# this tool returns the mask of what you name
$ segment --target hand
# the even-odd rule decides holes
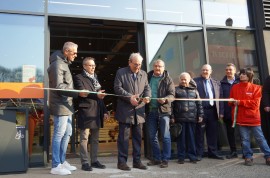
[[[166,103],[166,99],[165,98],[161,98],[157,100],[160,104],[162,104]]]
[[[175,123],[175,119],[173,117],[171,120],[170,118],[170,123]]]
[[[81,97],[85,97],[84,98],[88,96],[89,92],[88,90],[82,90],[82,92],[79,92],[79,96]]]
[[[97,96],[99,99],[103,99],[106,95],[104,92],[106,91],[104,90],[100,90],[97,94]]]
[[[138,106],[139,101],[137,100],[138,96],[139,95],[132,95],[130,98],[130,103],[134,106]]]
[[[264,111],[266,112],[270,112],[270,107],[264,107]]]
[[[105,113],[103,119],[104,120],[106,120],[110,118],[110,116],[109,115]]]
[[[198,119],[198,123],[202,123],[203,119],[204,118],[200,117]]]
[[[223,119],[224,117],[224,115],[220,114],[219,117],[219,119]]]
[[[150,98],[149,97],[145,97],[141,100],[146,104],[150,102]]]

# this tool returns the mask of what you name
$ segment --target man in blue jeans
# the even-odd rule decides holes
[[[171,111],[171,103],[174,97],[175,93],[175,89],[173,81],[169,74],[165,69],[165,62],[160,59],[153,62],[153,70],[148,73],[148,79],[150,86],[153,99],[150,102],[147,107],[148,112],[148,116],[147,123],[150,140],[152,151],[152,157],[151,161],[146,164],[149,166],[156,165],[160,165],[161,168],[165,168],[168,167],[168,161],[171,156],[171,139],[170,135],[169,126]],[[160,151],[160,147],[158,139],[158,128],[161,133],[162,141],[163,141],[162,148],[162,152]]]
[[[77,51],[78,45],[72,42],[66,42],[63,47],[63,50],[54,52],[50,57],[50,65],[48,69],[49,83],[49,87],[55,89],[60,89],[58,90],[51,90],[49,97],[49,104],[50,114],[53,115],[54,121],[54,131],[52,141],[52,168],[50,172],[51,174],[62,175],[69,175],[73,171],[77,169],[75,166],[71,166],[66,160],[66,152],[69,140],[72,133],[72,115],[74,111],[72,99],[78,96],[85,97],[89,94],[85,92],[78,93],[69,91],[73,89],[73,80],[68,65],[72,63],[77,56]]]

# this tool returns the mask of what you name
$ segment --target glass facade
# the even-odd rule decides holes
[[[246,27],[250,27],[247,0],[239,0],[235,1],[229,0],[203,0],[203,4],[205,20],[206,25],[225,26],[241,27],[245,28]]]
[[[126,60],[131,50],[135,52],[139,49],[142,54],[146,54],[146,68],[152,70],[152,60],[161,58],[165,61],[166,67],[173,79],[175,84],[178,85],[178,78],[180,73],[186,71],[192,71],[196,76],[200,75],[201,66],[209,61],[213,68],[213,77],[220,80],[225,75],[224,68],[228,62],[234,63],[238,69],[245,67],[253,67],[256,77],[260,78],[258,54],[261,50],[255,44],[255,30],[250,30],[250,20],[247,0],[173,0],[168,3],[158,0],[27,0],[0,0],[0,38],[4,43],[0,44],[1,53],[0,76],[0,106],[30,107],[29,122],[29,138],[30,142],[29,149],[30,158],[39,157],[43,160],[43,146],[44,136],[51,134],[43,130],[44,107],[44,99],[44,90],[30,90],[29,86],[41,88],[48,85],[48,79],[43,75],[47,68],[44,64],[48,64],[44,56],[48,56],[50,52],[60,49],[66,40],[70,40],[79,44],[79,55],[81,61],[85,56],[97,55],[101,60],[97,63],[99,75],[103,75],[104,67],[115,64],[120,60]],[[115,125],[110,124],[115,130],[110,130],[111,136],[115,142],[118,132]],[[72,64],[77,68],[73,73],[81,71],[81,62]],[[103,76],[106,80],[101,80],[105,83],[109,74],[114,75],[113,71]],[[47,125],[53,125],[49,118],[45,118]],[[48,12],[45,12],[45,5],[48,5]],[[108,130],[104,130],[105,134],[107,140]],[[55,29],[49,32],[45,30],[51,28]],[[56,42],[50,45],[50,40],[54,40]],[[110,83],[110,89],[105,91],[113,91]],[[77,27],[78,23],[84,28]],[[117,68],[110,67],[116,72]],[[44,20],[48,18],[48,23]],[[123,65],[127,66],[127,61]],[[111,113],[115,113],[112,108]]]
[[[198,0],[172,0],[168,3],[164,3],[164,1],[160,0],[147,0],[145,1],[146,7],[146,19],[148,20],[159,21],[177,23],[201,24],[202,22],[200,6],[200,1]]]
[[[49,0],[48,3],[48,13],[55,14],[64,15],[68,15],[70,14],[78,16],[91,16],[101,18],[123,18],[128,19],[141,20],[143,19],[142,8],[142,1],[140,0],[116,0],[118,1],[112,0],[90,0],[92,1],[84,0]]]
[[[1,0],[0,3],[0,10],[8,11],[6,10],[18,11],[35,12],[44,13],[44,5],[45,1],[43,0]]]
[[[178,80],[180,73],[186,71],[193,71],[194,73],[198,73],[202,65],[206,63],[204,48],[204,44],[202,28],[198,27],[190,27],[182,26],[168,25],[148,24],[147,27],[148,59],[149,59],[150,67],[154,66],[150,62],[159,58],[164,60],[166,64],[166,69],[168,70],[176,85],[179,83]]]
[[[4,43],[0,44],[2,52],[0,55],[1,60],[0,69],[0,107],[25,107],[29,108],[28,120],[29,145],[28,149],[30,158],[35,157],[35,159],[43,162],[43,138],[44,134],[43,129],[43,116],[44,118],[43,107],[44,103],[43,101],[44,97],[43,90],[37,89],[32,89],[32,87],[39,88],[43,88],[44,76],[44,17],[42,16],[23,15],[15,14],[0,14],[0,38]]]

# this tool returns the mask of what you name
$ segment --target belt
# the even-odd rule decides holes
[[[204,106],[203,109],[210,110],[211,109],[215,109],[216,108],[215,104],[214,106],[209,106],[211,105],[208,106]]]

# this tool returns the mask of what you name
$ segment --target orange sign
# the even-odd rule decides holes
[[[44,98],[44,90],[42,90],[43,86],[43,83],[26,83],[0,82],[0,99],[15,98]],[[38,89],[39,88],[41,89]]]

